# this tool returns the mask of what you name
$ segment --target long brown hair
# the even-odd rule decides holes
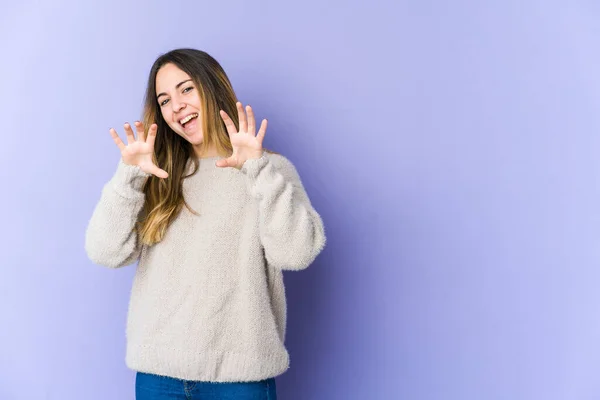
[[[205,52],[194,49],[176,49],[160,56],[153,64],[148,79],[143,116],[144,124],[147,130],[154,122],[158,128],[155,143],[154,162],[169,174],[168,179],[160,179],[153,175],[149,177],[144,187],[145,203],[137,229],[139,237],[143,244],[152,245],[162,240],[168,227],[184,205],[193,213],[197,214],[186,202],[183,195],[183,180],[197,172],[200,163],[191,144],[171,129],[163,118],[156,97],[156,76],[161,67],[168,63],[173,64],[190,76],[199,92],[202,106],[202,122],[203,136],[202,151],[214,144],[220,156],[226,157],[232,154],[232,146],[224,123],[219,114],[219,110],[223,110],[232,118],[238,130],[238,114],[236,106],[237,98],[229,79],[220,64],[211,56]],[[194,164],[193,172],[185,175],[190,159]]]

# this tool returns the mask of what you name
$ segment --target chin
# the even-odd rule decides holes
[[[194,145],[199,145],[203,143],[203,137],[201,133],[197,132],[190,136],[188,136],[184,134],[184,138],[189,142]]]
[[[186,134],[185,132],[181,131],[177,131],[178,134],[189,142],[193,144],[197,144],[202,143],[203,139],[203,136],[201,132],[195,132],[191,134]]]

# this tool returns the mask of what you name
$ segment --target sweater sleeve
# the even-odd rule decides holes
[[[312,206],[298,174],[292,163],[283,156],[265,153],[260,159],[247,160],[242,167],[241,172],[247,176],[250,194],[259,201],[259,224],[260,236],[268,265],[285,270],[300,270],[309,266],[325,246],[326,240],[322,219]]]
[[[85,238],[85,249],[90,261],[111,268],[117,268],[132,264],[139,258],[142,247],[138,241],[135,225],[143,208],[145,197],[143,188],[149,174],[143,171],[139,167],[126,164],[121,159],[114,175],[105,185],[102,190],[101,197],[94,210],[87,228]]]

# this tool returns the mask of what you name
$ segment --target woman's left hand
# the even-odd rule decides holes
[[[245,161],[251,159],[257,159],[262,157],[263,151],[262,143],[266,132],[267,124],[267,120],[263,118],[258,134],[255,133],[256,127],[254,115],[251,107],[247,105],[245,112],[241,102],[236,102],[239,119],[239,132],[236,131],[235,125],[229,116],[225,111],[221,110],[220,114],[226,126],[233,149],[232,155],[225,159],[218,160],[216,164],[219,167],[232,167],[241,169]]]

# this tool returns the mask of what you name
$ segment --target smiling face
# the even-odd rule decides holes
[[[193,145],[198,146],[203,142],[202,119],[202,108],[200,94],[198,89],[190,76],[172,63],[168,63],[161,67],[156,75],[156,95],[159,108],[164,119],[171,129]]]

